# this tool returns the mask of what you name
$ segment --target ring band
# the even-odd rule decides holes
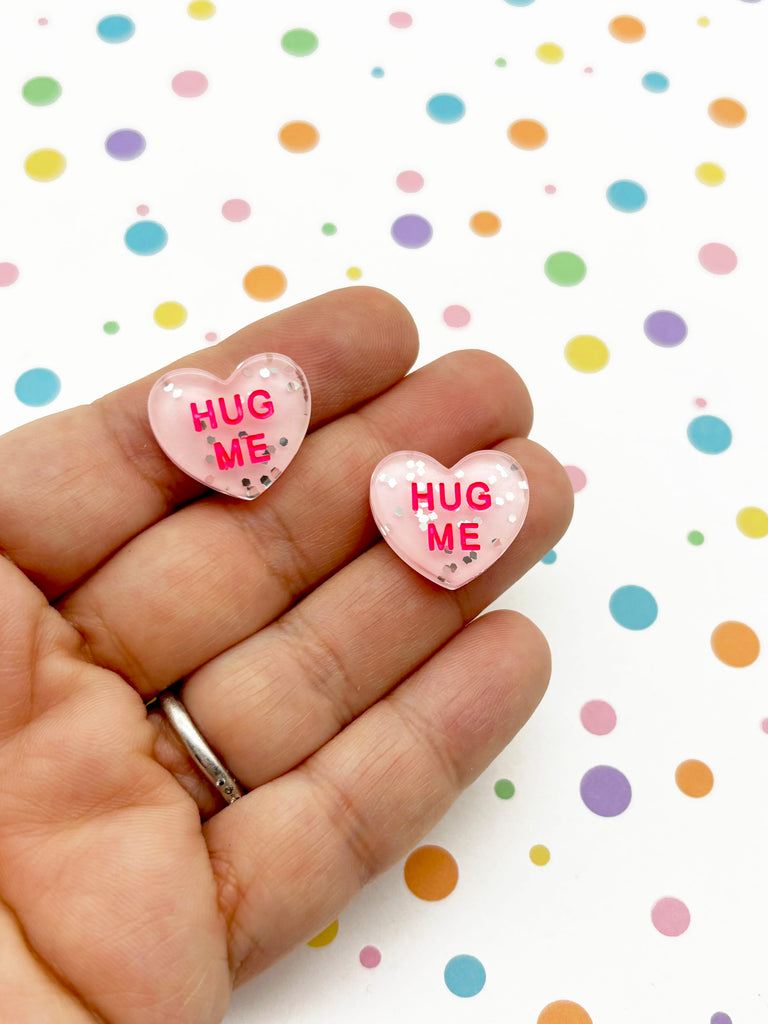
[[[242,788],[208,744],[193,721],[183,703],[171,693],[166,691],[160,695],[159,700],[166,718],[190,754],[205,776],[230,805],[244,795]]]

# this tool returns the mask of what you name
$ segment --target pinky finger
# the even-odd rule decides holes
[[[229,926],[230,964],[237,984],[246,981],[331,922],[365,883],[404,856],[446,812],[462,790],[484,770],[526,722],[546,690],[550,669],[549,647],[541,633],[527,618],[501,609],[474,621],[386,698],[374,705],[298,768],[256,790],[207,822],[206,836],[219,888],[220,905]]]

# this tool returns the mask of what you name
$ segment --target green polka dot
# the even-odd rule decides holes
[[[515,792],[515,786],[509,779],[500,779],[495,783],[494,790],[497,796],[501,799],[507,800],[514,796]]]
[[[695,546],[701,546],[704,542],[704,536],[700,531],[694,530],[688,533],[687,538],[689,543]]]
[[[507,66],[507,59],[500,57],[495,60],[495,65],[502,68]]]
[[[337,232],[337,228],[335,224],[328,222],[323,224],[321,229],[323,234],[327,236],[332,236]]]
[[[119,324],[114,321],[109,321],[104,323],[103,329],[106,334],[113,335],[119,332]]]
[[[301,57],[309,55],[317,49],[318,43],[318,39],[316,35],[308,29],[296,28],[285,33],[282,38],[281,45],[284,51],[293,56]]]
[[[544,269],[547,277],[554,283],[561,286],[572,286],[581,282],[586,275],[586,266],[583,260],[577,254],[567,251],[560,251],[549,256],[545,263]]]
[[[54,79],[46,76],[41,76],[27,80],[22,89],[23,98],[30,104],[36,106],[45,106],[53,103],[60,97],[62,90],[60,83]]]

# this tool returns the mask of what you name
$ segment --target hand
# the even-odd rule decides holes
[[[329,924],[366,881],[405,855],[520,729],[541,697],[549,676],[548,647],[535,626],[511,610],[475,617],[551,548],[570,520],[572,490],[563,470],[547,452],[525,438],[532,418],[528,394],[513,369],[487,352],[455,352],[405,377],[417,353],[416,329],[404,308],[384,292],[353,287],[266,317],[217,346],[181,361],[225,377],[249,354],[283,351],[303,368],[312,388],[312,430],[285,475],[253,504],[210,494],[178,470],[159,449],[147,425],[146,400],[153,378],[126,387],[93,404],[40,420],[0,438],[0,760],[0,997],[3,1021],[66,1024],[214,1024],[225,1012],[229,991]],[[509,551],[486,574],[457,591],[441,590],[404,565],[380,539],[368,510],[367,483],[375,464],[390,451],[414,447],[449,465],[470,452],[498,445],[521,462],[531,483],[527,523]],[[222,807],[160,715],[144,705],[183,677],[182,699],[204,735],[248,791],[244,799]]]

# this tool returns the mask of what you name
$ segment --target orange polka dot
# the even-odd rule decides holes
[[[757,658],[760,652],[760,645],[758,637],[750,627],[743,623],[736,621],[727,621],[718,625],[714,630],[711,636],[711,647],[717,658],[726,664],[733,667],[745,667],[753,663]]]
[[[632,43],[641,40],[645,35],[645,27],[643,22],[632,16],[619,16],[611,20],[608,27],[610,32],[613,37],[622,42]]]
[[[476,234],[482,236],[491,236],[497,234],[501,227],[501,220],[496,214],[489,211],[479,211],[470,218],[469,224],[472,231]]]
[[[675,780],[678,787],[685,795],[695,798],[700,798],[709,794],[713,788],[714,780],[713,773],[707,764],[695,759],[689,759],[678,765],[675,774]]]
[[[521,119],[510,124],[507,133],[509,141],[519,148],[529,150],[537,149],[544,145],[548,137],[547,129],[538,121],[527,119]]]
[[[412,893],[421,899],[429,901],[435,901],[446,898],[455,888],[458,880],[458,866],[452,855],[442,847],[431,845],[425,845],[412,852],[405,862],[404,875],[406,884]]]
[[[294,121],[284,124],[280,129],[278,135],[279,142],[286,150],[296,153],[302,153],[307,152],[315,148],[319,141],[319,133],[316,127],[309,122],[301,121]]]
[[[282,296],[287,286],[287,281],[285,276],[279,268],[269,265],[260,265],[252,268],[247,272],[243,280],[243,287],[249,296],[260,301],[270,301]]]
[[[590,1016],[582,1006],[569,1000],[559,1000],[546,1005],[537,1019],[537,1024],[593,1024]]]
[[[743,104],[734,99],[725,97],[714,100],[709,104],[708,111],[710,118],[719,125],[727,127],[736,127],[744,123],[747,115],[746,109]]]

